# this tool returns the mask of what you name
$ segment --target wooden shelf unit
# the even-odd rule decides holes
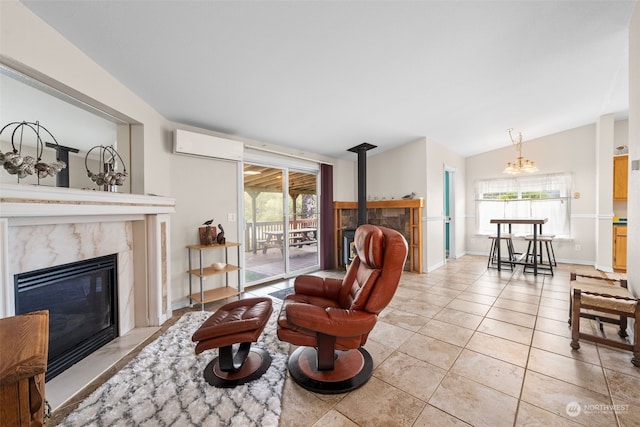
[[[241,280],[241,268],[228,263],[229,255],[229,248],[237,248],[237,260],[240,261],[240,243],[230,242],[224,244],[206,245],[187,245],[188,252],[189,268],[186,273],[189,275],[189,297],[191,304],[196,303],[202,305],[206,303],[228,298],[236,296],[240,294]],[[223,269],[219,270],[214,269],[213,266],[203,266],[203,253],[209,250],[216,250],[224,249],[224,261],[226,265]],[[217,275],[225,273],[225,287],[208,290],[204,290],[203,283],[203,278]],[[238,276],[237,289],[229,287],[229,274],[238,271]],[[199,292],[193,292],[193,287],[192,280],[193,276],[198,277],[200,287]],[[198,267],[193,269],[192,260],[192,251],[198,251]]]
[[[405,200],[403,199],[395,200],[367,201],[367,209],[392,209],[396,208],[403,209],[409,209],[409,227],[410,227],[408,243],[409,247],[409,263],[410,271],[415,272],[422,273],[423,246],[422,243],[422,210],[424,206],[424,200],[423,198]],[[335,201],[334,206],[334,244],[335,252],[334,257],[336,266],[340,265],[342,250],[342,230],[347,227],[343,223],[343,210],[357,210],[358,206],[358,202]]]

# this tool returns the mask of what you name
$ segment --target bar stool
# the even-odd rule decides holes
[[[513,244],[512,237],[512,233],[500,233],[500,242],[506,242],[506,246],[508,255],[508,261],[501,261],[510,265],[511,271],[515,270],[514,269],[514,263],[516,259],[516,255]],[[497,235],[493,234],[488,237],[491,241],[491,245],[488,262],[487,264],[487,268],[496,268],[498,262],[497,255],[498,244],[497,240]]]
[[[541,237],[548,238],[550,239],[549,243],[549,247],[551,252],[551,258],[553,266],[556,267],[557,265],[556,259],[553,246],[553,240],[555,236],[556,235],[550,234],[542,234]]]
[[[557,265],[552,243],[553,241],[554,235],[541,235],[537,237],[538,248],[536,252],[537,262],[537,268],[540,269],[549,270],[549,274],[553,276],[553,267]],[[524,238],[528,243],[523,272],[526,272],[528,268],[533,268],[533,236],[527,234]],[[546,254],[547,262],[544,261],[545,250]]]

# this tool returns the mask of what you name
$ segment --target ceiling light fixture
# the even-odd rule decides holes
[[[514,163],[508,162],[506,167],[503,172],[509,174],[518,174],[522,172],[529,172],[529,173],[537,171],[538,169],[533,161],[527,160],[522,156],[522,135],[520,132],[516,141],[513,137],[512,134],[513,129],[508,129],[509,136],[513,144],[518,152],[518,157]]]

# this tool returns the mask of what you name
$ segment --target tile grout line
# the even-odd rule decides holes
[[[543,278],[542,287],[538,300],[534,323],[533,325],[531,338],[529,344],[527,354],[527,359],[525,364],[521,387],[518,399],[518,403],[513,423],[513,427],[516,427],[516,424],[520,410],[521,405],[523,396],[523,392],[526,378],[529,370],[528,365],[531,353],[533,346],[533,339],[536,329],[542,296],[544,291],[544,287],[546,282],[546,278]]]

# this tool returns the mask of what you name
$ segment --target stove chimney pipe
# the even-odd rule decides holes
[[[358,226],[367,223],[367,209],[366,204],[367,200],[366,181],[367,176],[366,171],[366,152],[371,149],[378,147],[368,143],[363,143],[359,145],[348,149],[348,151],[357,153],[358,157]]]

